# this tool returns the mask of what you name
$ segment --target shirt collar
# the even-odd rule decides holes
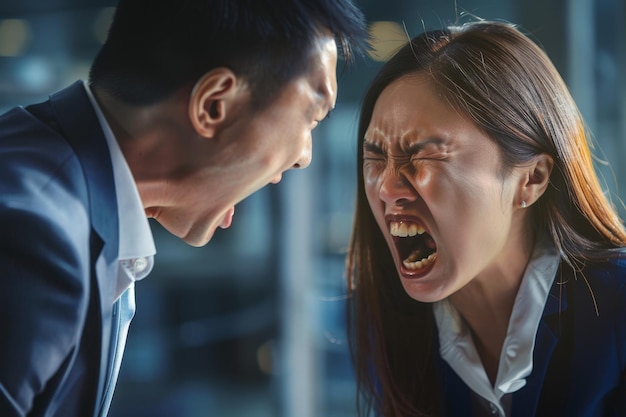
[[[526,384],[525,378],[531,373],[533,365],[532,359],[536,334],[540,323],[550,289],[554,281],[559,264],[560,258],[551,242],[543,240],[536,244],[515,299],[506,337],[502,348],[495,386],[490,383],[474,344],[469,330],[458,312],[447,299],[434,304],[433,308],[439,334],[441,356],[472,390],[498,407],[501,415],[505,415],[501,402],[503,395],[517,391]]]
[[[152,233],[133,176],[110,127],[89,86],[85,83],[85,89],[101,125],[109,150],[112,163],[118,210],[119,226],[119,248],[118,257],[122,266],[126,271],[127,278],[130,282],[122,283],[118,282],[118,293],[127,287],[132,282],[148,275],[153,265],[153,257],[156,251]]]

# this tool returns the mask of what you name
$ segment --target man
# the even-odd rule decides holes
[[[363,46],[364,18],[350,0],[120,0],[107,41],[92,65],[88,84],[79,82],[53,95],[46,102],[12,110],[0,117],[0,358],[0,415],[4,417],[77,417],[106,416],[117,377],[128,324],[134,312],[134,282],[150,273],[155,250],[146,216],[154,218],[169,231],[195,247],[208,243],[217,227],[229,227],[236,204],[268,183],[277,183],[286,169],[307,167],[311,159],[311,132],[333,107],[336,99],[337,39],[346,58],[354,48]]]

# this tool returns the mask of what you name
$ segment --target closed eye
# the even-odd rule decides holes
[[[363,145],[364,156],[363,156],[365,160],[381,160],[386,159],[382,149],[376,145],[371,143],[365,142]]]
[[[440,153],[433,153],[425,154],[427,153],[423,153],[416,155],[412,155],[410,159],[413,162],[427,160],[441,160],[445,159],[445,155]]]
[[[411,161],[426,160],[438,160],[445,159],[447,152],[442,140],[437,138],[433,138],[410,146],[406,151],[408,155],[411,155]]]

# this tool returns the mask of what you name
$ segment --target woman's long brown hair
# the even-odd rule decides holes
[[[364,190],[362,143],[376,100],[385,87],[404,75],[420,72],[428,74],[441,95],[485,132],[499,147],[505,171],[530,160],[541,152],[551,155],[555,162],[548,189],[533,207],[529,225],[535,232],[550,236],[563,260],[578,271],[587,262],[605,260],[617,254],[626,244],[626,232],[621,220],[602,189],[594,168],[586,131],[580,114],[564,82],[545,53],[531,40],[511,24],[482,21],[422,34],[414,38],[385,64],[368,89],[361,108],[358,137],[358,186],[353,232],[347,262],[347,276],[351,295],[348,307],[348,329],[358,388],[358,413],[364,416],[370,412],[387,417],[439,416],[442,412],[442,402],[438,378],[438,356],[431,305],[412,300],[403,290],[388,248],[371,212]]]

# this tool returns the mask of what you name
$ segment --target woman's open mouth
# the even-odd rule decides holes
[[[437,259],[437,247],[435,242],[431,236],[426,232],[423,226],[418,223],[402,220],[404,221],[391,221],[389,224],[389,231],[392,236],[404,268],[411,272],[420,272],[431,265]]]

